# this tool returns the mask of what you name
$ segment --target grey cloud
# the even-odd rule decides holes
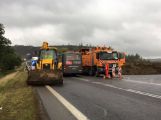
[[[83,41],[85,44],[102,45],[104,44],[112,46],[119,50],[125,51],[128,53],[139,53],[145,57],[152,56],[160,56],[161,46],[160,48],[161,40],[161,35],[159,34],[161,31],[161,1],[157,0],[126,0],[122,1],[116,0],[108,0],[110,1],[102,0],[103,1],[95,0],[0,0],[0,21],[5,25],[8,32],[6,30],[6,35],[8,35],[14,44],[22,43],[23,44],[27,44],[26,39],[29,41],[36,40],[32,43],[39,45],[41,41],[41,38],[50,40],[54,38],[58,40],[55,44],[59,44],[70,43],[77,44]],[[48,29],[48,28],[52,30],[46,30],[42,31],[42,29]],[[40,35],[38,36],[37,29]]]

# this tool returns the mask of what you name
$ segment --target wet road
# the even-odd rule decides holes
[[[161,116],[161,75],[150,75],[144,76],[138,75],[140,76],[124,76],[123,80],[113,79],[105,80],[100,77],[99,78],[95,77],[82,76],[76,77],[68,77],[64,78],[64,84],[62,87],[58,86],[52,86],[52,89],[58,93],[74,106],[84,115],[91,120],[160,120]],[[38,93],[51,120],[75,120],[76,118],[59,100],[56,96],[55,96],[45,87],[36,87]]]

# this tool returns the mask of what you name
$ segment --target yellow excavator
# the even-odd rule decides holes
[[[32,69],[28,70],[28,75],[27,84],[30,85],[51,85],[56,84],[63,85],[63,80],[62,67],[62,63],[58,61],[58,56],[57,49],[54,47],[49,47],[47,42],[43,42],[43,44],[38,53],[38,58],[34,65],[35,66],[30,68]]]

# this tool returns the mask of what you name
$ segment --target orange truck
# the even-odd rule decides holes
[[[87,74],[92,75],[100,76],[101,74],[105,74],[105,67],[107,63],[109,67],[109,73],[112,77],[112,68],[115,68],[117,74],[118,67],[122,67],[125,63],[125,53],[118,52],[106,47],[96,47],[94,48],[85,48],[80,50],[80,51],[82,55],[82,61],[83,73]]]

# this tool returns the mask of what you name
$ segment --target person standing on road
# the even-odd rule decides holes
[[[122,69],[120,65],[119,64],[118,71],[118,75],[120,81],[122,78]]]

